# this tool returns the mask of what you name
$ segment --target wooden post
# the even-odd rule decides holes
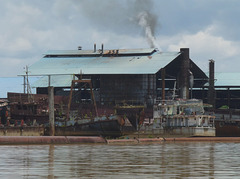
[[[48,88],[48,98],[49,102],[48,100],[49,104],[49,118],[50,132],[50,136],[54,136],[55,134],[55,127],[54,112],[54,87],[50,86]]]
[[[51,86],[50,81],[50,75],[49,77],[49,81],[48,92],[48,96],[49,112],[49,124],[50,128],[49,132],[50,136],[54,136],[55,134],[55,122],[54,107],[54,88],[55,87]]]

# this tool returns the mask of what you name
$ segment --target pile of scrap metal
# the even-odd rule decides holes
[[[11,117],[11,119],[19,121],[24,120],[25,123],[29,126],[36,124],[41,125],[47,124],[49,120],[48,113],[48,97],[47,95],[37,94],[32,94],[30,98],[28,94],[18,93],[8,93],[8,98]],[[65,116],[64,111],[64,101],[64,97],[60,97],[56,96],[54,100],[55,102],[55,113],[57,118],[62,118]]]
[[[1,116],[0,125],[0,136],[40,136],[44,134],[44,127],[42,126],[31,125],[31,126],[26,124],[24,121],[25,120],[15,120],[12,118],[11,117],[10,106],[8,101],[6,100],[0,100],[0,118]]]

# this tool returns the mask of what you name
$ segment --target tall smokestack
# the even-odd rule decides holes
[[[104,44],[102,42],[101,51],[103,55],[104,48]]]
[[[96,51],[96,43],[94,43],[94,54]]]
[[[214,67],[214,62],[215,64],[214,60],[210,59],[212,60],[209,60],[209,81],[208,96],[208,103],[212,105],[214,109],[215,107],[215,95],[214,80],[214,72],[215,74],[214,70],[215,72]]]
[[[181,60],[180,75],[180,79],[179,80],[180,84],[179,88],[180,86],[180,98],[187,99],[189,99],[189,71],[190,67],[189,52],[189,48],[182,48],[180,49],[181,55]]]

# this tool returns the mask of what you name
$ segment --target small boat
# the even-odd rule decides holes
[[[215,116],[211,115],[205,114],[204,110],[204,106],[202,101],[197,99],[190,99],[186,100],[182,99],[176,99],[172,100],[165,100],[157,102],[154,106],[153,113],[153,120],[149,120],[150,122],[145,121],[143,126],[139,133],[144,132],[148,134],[164,136],[182,136],[186,137],[207,136],[216,136],[216,131],[214,123]]]

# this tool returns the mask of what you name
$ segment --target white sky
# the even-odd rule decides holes
[[[240,13],[239,9],[240,5],[240,0],[149,0],[137,0],[137,8],[134,0],[20,0],[0,0],[0,10],[1,14],[0,19],[0,77],[12,77],[16,76],[22,72],[24,66],[32,64],[40,59],[47,50],[73,50],[82,45],[83,49],[93,49],[93,44],[97,42],[97,48],[100,48],[102,42],[107,49],[128,48],[148,48],[149,46],[144,36],[143,29],[134,22],[135,15],[143,9],[148,10],[158,19],[155,28],[155,37],[161,51],[179,51],[180,48],[190,48],[190,58],[205,71],[208,71],[208,60],[214,58],[217,72],[239,72],[240,60],[240,37],[239,33],[240,25]]]

